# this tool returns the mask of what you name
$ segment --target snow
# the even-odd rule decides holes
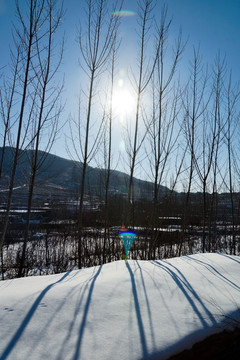
[[[47,359],[65,360],[124,359],[138,360],[152,358],[165,359],[210,335],[219,331],[234,321],[240,321],[240,257],[217,254],[199,254],[159,261],[140,261],[132,260],[115,262],[96,267],[78,270],[61,274],[0,281],[0,360],[7,359],[17,360],[28,359],[38,360]]]

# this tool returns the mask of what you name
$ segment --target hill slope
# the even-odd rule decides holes
[[[37,177],[37,186],[46,188],[46,186],[51,185],[51,188],[57,187],[61,187],[66,190],[79,191],[81,183],[82,165],[81,163],[66,159],[40,151],[39,154],[39,162],[42,163],[42,159],[44,159],[43,165],[39,169]],[[86,174],[86,191],[90,191],[99,195],[99,192],[104,189],[105,177],[105,170],[88,166]],[[31,149],[27,151],[20,151],[20,155],[19,164],[17,168],[15,186],[19,186],[28,183],[30,171],[30,163],[33,152]],[[129,179],[129,175],[123,173],[112,169],[110,180],[110,191],[114,192],[127,193]],[[14,149],[10,147],[6,147],[3,166],[3,178],[1,181],[1,186],[6,187],[8,183],[10,174],[9,170],[12,166]],[[134,178],[134,186],[136,195],[149,197],[153,190],[153,183]],[[169,190],[165,187],[161,186],[161,192],[164,196]],[[2,148],[0,148],[0,160],[2,155]]]
[[[221,329],[227,316],[237,319],[240,305],[240,257],[215,254],[199,254],[162,261],[118,261],[98,267],[84,269],[56,275],[10,280],[0,282],[0,359],[18,360],[27,359],[40,360],[95,359],[136,360],[156,357],[163,360],[209,335]]]

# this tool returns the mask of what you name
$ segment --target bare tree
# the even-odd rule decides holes
[[[61,103],[58,104],[63,85],[58,88],[53,84],[57,72],[61,63],[63,51],[63,45],[61,48],[57,59],[54,55],[54,37],[60,25],[63,14],[62,6],[58,9],[56,0],[48,0],[45,4],[45,12],[46,20],[41,28],[41,34],[37,33],[35,41],[37,50],[36,58],[32,62],[32,66],[35,73],[35,85],[34,108],[31,119],[32,129],[32,135],[30,138],[31,147],[33,151],[31,153],[30,165],[31,171],[29,181],[28,201],[26,225],[20,263],[18,273],[18,277],[23,276],[24,264],[26,252],[26,247],[28,238],[32,205],[36,176],[43,164],[54,142],[57,133],[59,116],[62,110]],[[45,152],[40,154],[39,153],[40,142],[44,135],[44,143]]]
[[[148,45],[150,36],[149,33],[154,23],[153,18],[154,18],[153,13],[155,4],[153,0],[140,0],[138,4],[138,19],[139,31],[138,29],[139,47],[140,47],[137,66],[138,65],[137,76],[134,76],[134,85],[136,93],[136,103],[135,118],[133,136],[129,133],[128,136],[128,153],[130,164],[130,173],[128,189],[128,208],[126,222],[130,222],[134,228],[134,181],[133,183],[135,169],[137,160],[137,156],[140,150],[146,135],[146,130],[141,137],[139,133],[140,122],[142,119],[142,101],[143,95],[152,77],[157,61],[159,55],[160,39],[156,36],[156,43],[154,46],[152,63],[148,55],[149,51]]]
[[[203,224],[202,247],[202,251],[205,252],[206,250],[210,251],[211,246],[209,238],[208,247],[206,247],[206,226],[209,225],[209,208],[207,192],[208,190],[208,184],[210,180],[211,172],[214,176],[214,160],[216,160],[216,151],[218,151],[219,143],[219,135],[222,129],[222,125],[220,120],[219,111],[223,83],[224,67],[224,62],[221,62],[218,57],[215,64],[217,71],[213,75],[213,81],[212,86],[209,90],[209,102],[207,99],[208,108],[203,114],[201,125],[201,131],[200,135],[201,143],[201,153],[198,157],[194,155],[194,161],[199,178],[202,185],[203,209],[202,220]]]
[[[78,40],[79,42],[81,56],[80,63],[87,77],[88,89],[83,92],[86,102],[85,115],[83,115],[82,102],[79,100],[79,113],[78,122],[72,119],[71,132],[75,155],[82,164],[81,169],[81,183],[78,222],[79,241],[78,242],[78,267],[82,268],[82,235],[83,213],[83,203],[85,192],[86,173],[87,167],[96,154],[99,146],[102,134],[104,116],[99,116],[102,120],[98,126],[93,114],[93,109],[95,106],[95,99],[97,95],[97,80],[99,80],[108,63],[115,39],[116,34],[119,24],[119,17],[112,15],[117,8],[116,2],[111,9],[106,0],[86,0],[86,22],[85,27],[80,28]],[[73,129],[74,125],[77,130],[77,139],[73,134]],[[93,124],[94,126],[94,136],[93,133]]]
[[[25,16],[22,12],[18,1],[16,1],[16,10],[18,23],[18,27],[14,25],[14,40],[16,51],[13,65],[14,69],[13,74],[17,73],[18,89],[14,91],[15,99],[18,100],[14,109],[16,115],[15,120],[17,124],[17,131],[16,140],[14,143],[15,149],[11,175],[10,180],[8,197],[4,223],[1,235],[0,244],[0,249],[2,248],[5,238],[9,220],[9,217],[12,200],[14,183],[17,166],[19,158],[19,154],[22,143],[24,143],[29,125],[30,116],[26,116],[28,122],[25,126],[24,123],[27,103],[31,92],[29,88],[36,75],[33,70],[32,63],[36,54],[36,48],[38,39],[38,33],[46,20],[46,15],[44,11],[46,0],[29,0],[28,12]],[[30,104],[30,113],[32,108]]]
[[[148,134],[150,149],[149,161],[154,183],[154,187],[152,217],[152,246],[154,246],[154,238],[158,235],[155,230],[157,223],[157,208],[159,201],[159,189],[168,166],[172,152],[175,150],[181,127],[179,127],[177,120],[180,109],[179,105],[180,95],[178,82],[174,82],[174,77],[179,60],[184,48],[181,38],[181,32],[176,42],[176,47],[173,52],[172,57],[172,62],[169,66],[169,61],[166,60],[167,55],[168,39],[168,32],[172,21],[167,22],[167,9],[163,6],[161,22],[158,27],[159,51],[156,67],[152,81],[153,88],[152,95],[152,115],[148,122]]]
[[[226,128],[224,132],[224,136],[227,148],[228,177],[228,186],[230,194],[231,207],[232,229],[232,239],[230,249],[231,254],[236,255],[236,215],[235,211],[234,190],[234,183],[233,174],[234,170],[233,161],[234,157],[236,159],[234,148],[235,148],[234,143],[235,139],[234,134],[236,131],[239,119],[239,112],[237,106],[239,101],[240,93],[238,86],[233,87],[232,82],[232,77],[230,72],[228,85],[226,93],[227,99],[227,115]]]
[[[2,142],[2,150],[0,164],[0,180],[2,175],[3,165],[5,153],[5,149],[10,129],[10,119],[12,112],[14,98],[16,87],[17,78],[18,72],[20,65],[19,66],[20,54],[20,46],[18,46],[16,50],[16,58],[12,53],[11,55],[13,66],[12,65],[13,73],[12,79],[8,80],[4,78],[3,83],[0,90],[0,110],[1,120],[3,125]]]
[[[103,263],[107,262],[106,261],[106,247],[107,239],[110,240],[109,225],[109,218],[110,214],[109,203],[109,190],[111,173],[112,165],[112,126],[114,114],[113,113],[113,104],[114,84],[115,66],[118,47],[117,39],[115,36],[114,44],[112,49],[111,60],[110,86],[109,93],[109,109],[107,117],[106,128],[104,135],[104,143],[105,147],[104,150],[105,172],[105,209],[104,232],[103,256]],[[109,246],[110,248],[110,243]]]
[[[208,238],[208,252],[212,251],[215,247],[216,243],[217,227],[217,195],[218,187],[219,163],[219,155],[221,148],[223,137],[223,129],[225,125],[223,120],[224,116],[225,92],[224,81],[225,83],[225,65],[223,60],[222,62],[219,55],[218,55],[215,62],[212,73],[213,77],[212,92],[212,106],[211,115],[215,120],[217,128],[215,144],[215,148],[213,157],[212,180],[212,192],[210,202],[208,218],[208,229],[209,233]]]
[[[181,255],[182,247],[189,215],[189,210],[190,194],[192,189],[196,159],[198,159],[199,153],[199,128],[201,128],[201,123],[209,101],[209,95],[207,94],[208,76],[207,69],[204,69],[201,59],[199,49],[193,48],[193,59],[190,65],[190,78],[186,87],[182,93],[182,101],[184,122],[183,129],[187,145],[187,158],[189,159],[188,174],[188,182],[186,192],[186,198],[183,211],[182,232],[182,236],[179,248],[179,256]]]

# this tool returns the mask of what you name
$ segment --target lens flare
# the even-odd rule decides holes
[[[136,237],[136,233],[133,232],[126,229],[121,229],[119,235],[121,239],[123,242],[125,250],[126,258],[127,259],[128,259],[128,255],[131,245],[135,239]]]
[[[135,12],[128,10],[122,10],[120,11],[116,11],[112,13],[113,16],[118,17],[130,17],[135,15]]]

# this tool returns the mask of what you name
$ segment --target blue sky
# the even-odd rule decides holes
[[[190,48],[194,45],[200,44],[204,60],[210,63],[219,49],[223,55],[226,54],[226,58],[229,66],[239,79],[240,71],[239,67],[240,57],[240,49],[239,45],[240,25],[239,19],[240,11],[240,0],[183,0],[179,1],[175,0],[169,0],[169,13],[173,15],[174,21],[177,25],[182,27],[183,34],[189,38],[188,43],[188,48]]]
[[[158,0],[155,12],[156,16],[163,3],[168,4],[168,14],[173,17],[172,32],[177,32],[181,26],[184,38],[188,40],[186,51],[190,52],[193,45],[200,45],[204,60],[211,63],[217,51],[220,50],[223,55],[225,54],[229,68],[233,70],[234,75],[240,79],[240,23],[239,19],[240,15],[240,0],[168,0],[164,2]],[[72,67],[77,64],[77,58],[79,53],[76,41],[76,30],[79,23],[82,19],[83,12],[82,7],[85,0],[65,0],[64,4],[66,11],[63,27],[67,41],[66,41],[64,62],[66,67],[67,76],[71,75],[68,67],[69,61]],[[9,44],[11,44],[11,25],[15,20],[14,13],[15,9],[15,0],[0,0],[0,37],[1,51],[0,66],[5,65],[9,57]],[[136,17],[123,18],[121,30],[122,38],[122,44],[134,48],[134,43],[136,23]],[[137,11],[137,0],[125,0],[124,9]],[[185,52],[185,59],[187,57]]]
[[[187,70],[192,52],[193,46],[200,46],[203,61],[210,65],[214,63],[214,58],[219,50],[223,56],[226,55],[228,69],[232,69],[234,79],[240,81],[240,0],[168,0],[164,2],[156,0],[155,17],[160,19],[160,12],[161,6],[165,3],[168,7],[168,15],[173,18],[170,34],[170,38],[174,40],[180,27],[182,29],[183,37],[187,42],[181,65],[183,72]],[[76,41],[76,37],[78,24],[84,20],[84,15],[83,8],[84,0],[65,0],[64,4],[66,12],[62,27],[66,37],[65,50],[62,70],[65,77],[65,90],[64,95],[66,102],[65,111],[62,116],[64,121],[68,117],[69,113],[76,114],[76,106],[81,84],[81,70],[78,64],[79,53],[79,49]],[[136,35],[135,30],[137,26],[137,16],[123,18],[120,30],[121,45],[118,62],[118,71],[127,79],[130,67],[134,69],[137,48]],[[14,13],[15,5],[15,0],[0,0],[0,41],[1,47],[0,68],[8,64],[9,58],[9,46],[11,43],[11,25],[15,20]],[[56,143],[53,152],[64,157],[68,157],[64,143],[64,138],[62,135]],[[123,8],[127,10],[137,12],[137,0],[126,0]],[[120,130],[116,128],[115,132],[116,134],[115,142],[119,144],[120,140],[118,136]],[[7,66],[3,68],[3,72],[7,72]],[[69,131],[65,128],[64,132]]]

